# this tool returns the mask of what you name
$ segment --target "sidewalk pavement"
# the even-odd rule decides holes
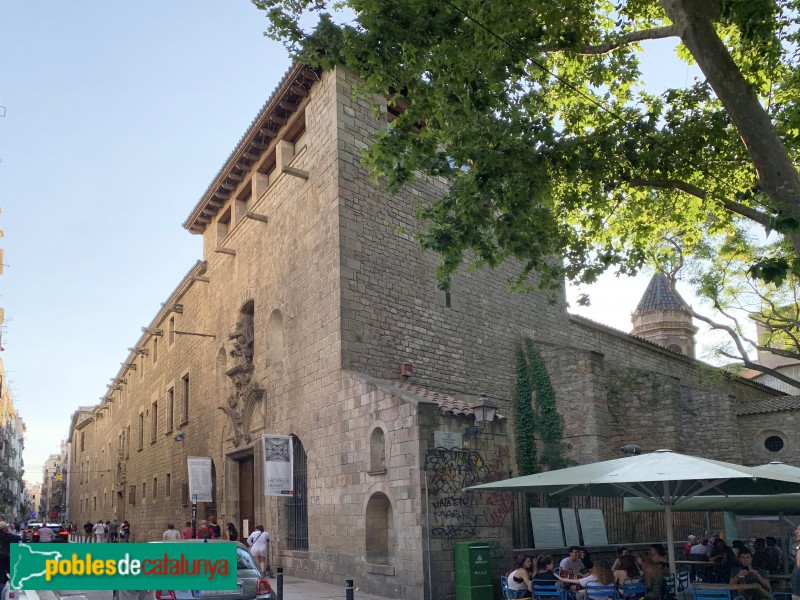
[[[344,599],[346,595],[344,579],[340,586],[294,577],[286,576],[285,574],[283,584],[283,598],[286,600],[304,599],[313,600],[337,600]],[[354,593],[355,600],[390,600],[387,598],[368,594],[358,590],[358,581],[353,582],[356,589]],[[276,589],[277,583],[277,579],[271,577],[269,580],[271,586]]]
[[[346,596],[345,583],[339,586],[285,575],[283,585],[283,600],[343,600]],[[27,600],[110,600],[108,592],[83,590],[57,592],[41,591],[33,593],[39,596],[29,594]],[[358,590],[358,582],[354,581],[355,590],[354,595],[354,600],[391,600],[387,598],[371,595]],[[269,582],[272,588],[277,591],[277,578],[269,578]]]

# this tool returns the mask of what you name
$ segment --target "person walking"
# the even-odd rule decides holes
[[[266,532],[263,525],[256,525],[255,529],[247,539],[247,545],[250,549],[251,553],[256,559],[262,572],[272,577],[271,568],[269,564],[269,543],[274,538],[267,532]]]
[[[208,520],[208,527],[211,534],[211,537],[217,539],[221,538],[221,529],[217,522],[216,517],[212,515]]]
[[[0,519],[0,590],[9,577],[10,571],[10,544],[17,543],[21,540],[17,535],[11,534],[8,530],[8,524],[4,521]]]
[[[226,527],[226,540],[231,541],[238,541],[239,537],[238,531],[233,523],[229,522]]]
[[[108,524],[108,535],[110,543],[116,543],[118,540],[119,528],[119,524],[115,518]]]
[[[166,530],[162,534],[162,539],[166,541],[176,541],[181,539],[181,533],[177,530],[175,528],[174,524],[169,523]]]
[[[188,520],[185,524],[185,528],[181,531],[182,538],[185,539],[193,539],[192,522]]]
[[[85,537],[84,542],[90,542],[93,532],[94,524],[90,521],[88,521],[84,524],[83,529],[85,533]]]
[[[95,542],[100,543],[104,543],[106,539],[106,529],[104,521],[101,519],[93,526],[93,531],[95,538]]]
[[[119,529],[120,542],[124,543],[128,543],[131,535],[131,528],[130,524],[127,520],[123,520],[123,522]]]

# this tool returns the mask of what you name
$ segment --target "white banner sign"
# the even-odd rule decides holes
[[[189,479],[189,502],[191,503],[194,498],[198,502],[213,502],[212,491],[212,472],[211,474],[212,461],[210,457],[188,457],[187,460]]]
[[[293,448],[291,436],[273,435],[262,435],[264,454],[264,496],[293,496]]]

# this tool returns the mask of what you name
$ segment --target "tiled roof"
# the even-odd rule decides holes
[[[744,415],[785,411],[800,409],[800,396],[782,396],[780,397],[767,398],[756,401],[750,402],[737,408],[736,415]]]
[[[441,414],[449,414],[455,416],[461,415],[466,416],[473,415],[472,404],[456,398],[450,395],[425,388],[416,384],[408,382],[391,382],[392,386],[406,391],[429,400],[436,402],[439,406]],[[507,419],[503,414],[495,413],[495,420],[499,421]]]
[[[635,315],[659,311],[664,311],[673,310],[682,311],[686,309],[686,304],[677,292],[672,291],[669,280],[663,273],[657,273],[651,278],[650,282],[633,314]]]

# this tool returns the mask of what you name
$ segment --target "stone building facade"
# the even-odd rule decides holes
[[[369,102],[354,96],[355,77],[342,69],[319,73],[298,64],[288,72],[183,225],[203,238],[203,258],[187,272],[133,347],[102,401],[88,416],[73,419],[70,441],[69,507],[72,520],[127,519],[136,542],[159,538],[168,521],[180,528],[190,515],[187,457],[211,457],[212,502],[198,504],[198,520],[214,514],[222,525],[232,521],[241,532],[261,522],[276,537],[271,564],[284,566],[287,573],[335,583],[354,577],[363,591],[399,598],[424,598],[430,585],[436,598],[453,597],[453,542],[478,538],[495,541],[501,555],[510,556],[510,499],[502,494],[464,497],[462,486],[503,478],[514,472],[513,411],[517,348],[529,338],[546,359],[574,461],[583,462],[616,456],[620,445],[633,442],[648,450],[664,447],[729,460],[743,460],[737,409],[775,394],[757,384],[732,380],[690,358],[567,313],[565,300],[506,292],[513,267],[460,273],[448,297],[436,288],[434,256],[421,252],[414,236],[413,204],[428,201],[444,190],[440,182],[420,179],[392,198],[370,183],[359,156],[383,121],[375,118]],[[264,434],[292,435],[295,465],[293,497],[263,496]],[[475,418],[470,405],[484,392],[498,405],[498,414],[479,437],[462,437]],[[716,444],[703,443],[706,429],[714,429]],[[437,447],[441,439],[456,440],[457,448]]]

